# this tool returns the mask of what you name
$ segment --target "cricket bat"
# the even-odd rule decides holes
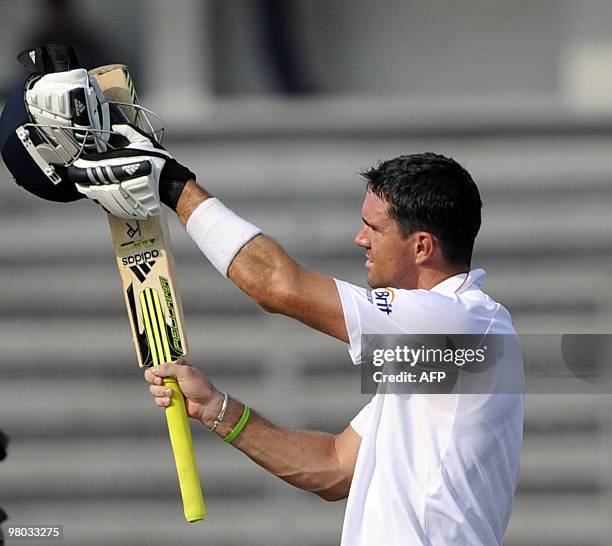
[[[174,281],[174,260],[171,248],[166,217],[163,212],[159,215],[145,220],[127,220],[109,214],[108,218],[134,343],[140,367],[150,367],[170,362],[179,363],[188,355],[188,346],[183,325],[183,314],[181,300]],[[203,520],[206,512],[183,395],[175,378],[166,378],[163,383],[174,391],[170,406],[165,410],[186,520],[191,523]],[[126,65],[114,64],[90,70],[107,99],[122,103],[137,104],[137,96]],[[130,122],[136,121],[130,115],[126,114]]]

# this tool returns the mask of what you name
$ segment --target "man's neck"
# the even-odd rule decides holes
[[[430,289],[447,279],[462,273],[466,273],[470,270],[468,266],[454,266],[442,269],[437,268],[435,269],[425,269],[421,271],[417,280],[417,289]]]

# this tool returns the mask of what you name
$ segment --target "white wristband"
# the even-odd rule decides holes
[[[254,237],[263,231],[241,218],[215,198],[209,198],[200,204],[193,212],[187,221],[186,228],[188,233],[211,263],[223,276],[227,277],[230,264],[243,246]]]

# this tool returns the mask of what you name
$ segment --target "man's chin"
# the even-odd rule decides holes
[[[389,277],[385,277],[375,274],[373,270],[369,270],[367,277],[367,284],[371,290],[384,288],[393,287],[401,288],[403,286],[395,280]]]
[[[368,275],[367,282],[368,286],[372,289],[385,288],[390,285],[389,284],[382,281],[369,273]]]

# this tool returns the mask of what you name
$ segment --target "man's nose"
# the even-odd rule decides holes
[[[354,239],[354,243],[359,247],[364,247],[368,248],[369,246],[369,241],[366,234],[366,226],[363,226],[356,235]]]

